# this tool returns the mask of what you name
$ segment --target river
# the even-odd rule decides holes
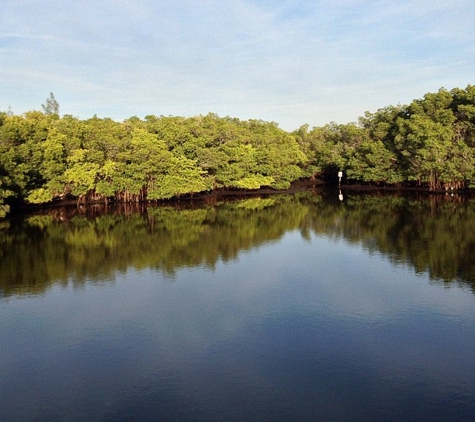
[[[19,421],[379,421],[475,421],[475,201],[471,198],[443,196],[422,197],[345,194],[341,201],[333,192],[307,192],[209,203],[141,208],[76,208],[24,214],[0,222],[0,421]]]

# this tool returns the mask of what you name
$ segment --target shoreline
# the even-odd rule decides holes
[[[267,196],[282,194],[294,194],[300,192],[319,190],[334,190],[343,193],[385,193],[389,194],[406,193],[415,193],[429,195],[450,195],[475,196],[475,189],[451,190],[431,190],[427,187],[421,186],[380,186],[360,184],[341,184],[329,183],[319,179],[312,179],[294,181],[289,188],[277,190],[270,188],[262,188],[253,190],[235,189],[219,189],[207,192],[185,195],[168,199],[137,202],[101,201],[93,201],[79,204],[76,198],[72,198],[39,205],[35,204],[10,204],[10,211],[4,219],[10,218],[17,214],[23,214],[32,211],[38,211],[68,207],[117,206],[178,205],[195,202],[214,203],[220,199],[229,198],[227,199],[260,196],[262,195]]]

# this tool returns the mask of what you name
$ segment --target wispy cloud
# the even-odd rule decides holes
[[[195,1],[105,0],[99,3],[88,0],[67,3],[58,0],[32,1],[4,1],[0,22],[0,77],[5,82],[0,87],[0,109],[6,109],[10,103],[15,113],[37,108],[52,90],[60,102],[62,112],[89,118],[94,113],[119,119],[134,115],[163,114],[195,115],[211,112],[243,118],[258,118],[275,121],[291,131],[301,124],[322,125],[332,120],[344,123],[355,120],[367,110],[408,101],[441,87],[465,86],[473,81],[475,58],[473,53],[475,9],[470,1],[464,0],[455,3],[443,0],[401,1],[319,1],[233,0],[226,2],[214,0]]]

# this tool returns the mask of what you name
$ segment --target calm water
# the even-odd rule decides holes
[[[466,421],[475,421],[475,201],[440,196],[429,200],[392,197],[346,196],[342,203],[333,195],[307,194],[251,199],[179,210],[167,207],[136,210],[58,210],[46,215],[31,215],[0,223],[0,421]]]

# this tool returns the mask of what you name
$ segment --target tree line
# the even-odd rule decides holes
[[[430,190],[475,188],[475,86],[468,85],[465,89],[440,90],[413,101],[408,105],[388,106],[373,113],[367,112],[357,123],[341,124],[332,123],[310,129],[307,124],[292,132],[283,131],[276,123],[257,120],[243,120],[211,114],[193,117],[161,116],[149,115],[142,119],[135,116],[121,122],[95,116],[85,121],[69,115],[59,116],[59,104],[51,93],[41,111],[31,111],[18,116],[10,112],[0,112],[0,216],[5,216],[12,204],[43,204],[74,197],[79,203],[96,202],[135,202],[161,200],[220,189],[258,189],[262,187],[285,189],[295,180],[335,175],[340,170],[344,171],[346,182],[396,186],[409,185],[427,186]]]

